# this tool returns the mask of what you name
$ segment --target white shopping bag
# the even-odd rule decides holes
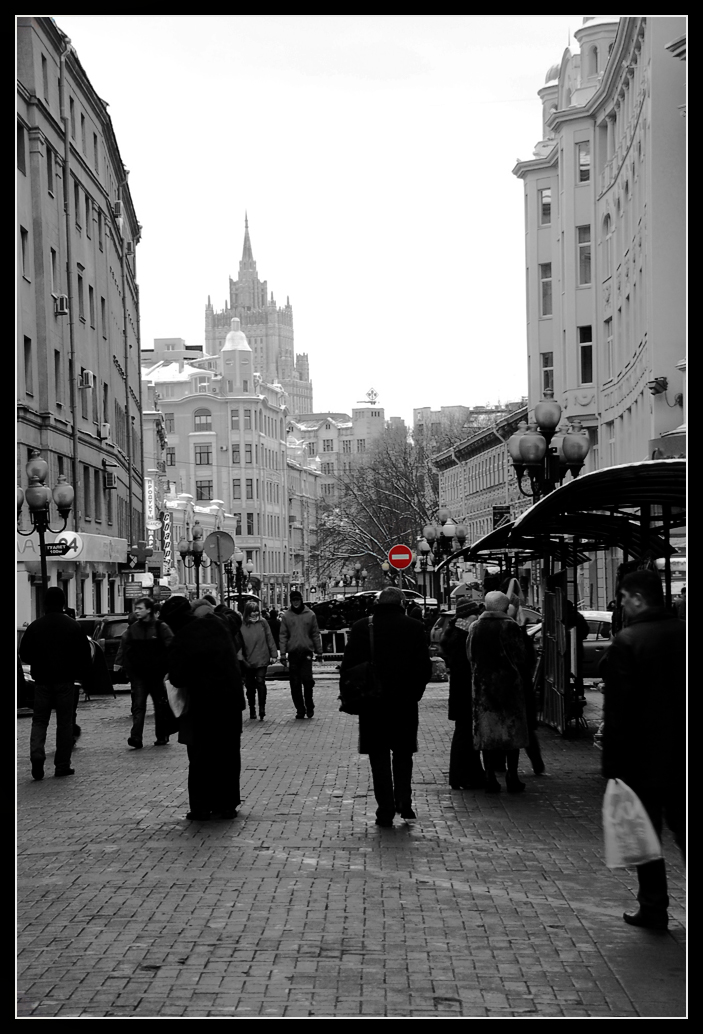
[[[175,688],[166,676],[164,680],[164,684],[167,692],[169,705],[173,713],[176,717],[180,717],[184,713],[187,703],[187,695],[186,690]]]
[[[650,819],[641,801],[631,788],[619,779],[609,779],[606,789],[602,808],[605,851],[605,865],[610,868],[621,868],[637,866],[662,858],[661,845]]]

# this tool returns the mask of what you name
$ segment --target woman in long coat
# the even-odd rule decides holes
[[[243,664],[246,693],[251,719],[257,719],[256,704],[258,695],[259,719],[263,720],[265,715],[267,692],[265,679],[267,666],[276,661],[278,652],[268,622],[262,619],[260,605],[250,600],[246,605],[240,633],[243,643]]]
[[[478,618],[482,605],[474,601],[464,601],[458,604],[456,616],[449,624],[440,641],[440,649],[449,666],[449,687],[448,714],[449,720],[456,722],[450,750],[449,771],[449,784],[454,789],[479,789],[485,786],[485,775],[481,762],[480,752],[474,748],[473,739],[472,675],[466,651],[467,638],[471,624]]]
[[[526,789],[518,776],[519,750],[528,746],[529,736],[525,697],[525,681],[531,678],[528,653],[520,626],[507,613],[510,601],[504,593],[496,591],[487,594],[485,600],[486,610],[470,628],[467,643],[467,655],[472,667],[474,693],[473,708],[474,748],[482,750],[486,772],[486,793],[497,793],[501,789],[495,774],[499,757],[504,755],[507,763],[506,787],[508,792],[517,793]]]
[[[394,587],[382,591],[371,616],[373,620],[373,658],[378,677],[383,687],[383,698],[359,715],[359,753],[369,755],[375,797],[377,803],[376,824],[390,827],[397,812],[405,819],[415,818],[412,802],[411,783],[414,753],[418,750],[417,738],[419,719],[418,704],[432,675],[432,667],[422,625],[404,614],[404,598],[402,592]],[[369,617],[353,623],[340,668],[342,672],[371,659]]]
[[[221,618],[210,612],[196,618],[184,597],[171,597],[162,607],[162,614],[174,633],[168,656],[169,667],[168,678],[175,687],[185,690],[187,701],[185,711],[180,717],[178,740],[187,746],[189,762],[188,783],[190,810],[186,817],[195,820],[204,820],[218,813],[222,819],[235,818],[240,801],[240,791],[242,711],[245,705],[240,671],[231,635]]]

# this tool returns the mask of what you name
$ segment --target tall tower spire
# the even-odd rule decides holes
[[[248,220],[248,215],[245,210],[245,229],[244,242],[242,256],[242,263],[254,263],[249,231]]]

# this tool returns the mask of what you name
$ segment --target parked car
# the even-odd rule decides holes
[[[437,599],[430,597],[426,597],[415,590],[403,588],[402,591],[407,603],[411,601],[416,603],[421,606],[425,606],[428,610],[433,609],[437,609],[439,605]],[[349,599],[368,598],[378,599],[381,590],[368,590],[353,594]]]
[[[104,654],[106,664],[111,676],[113,684],[118,683],[122,684],[128,681],[126,674],[123,669],[115,673],[115,660],[122,635],[128,627],[129,622],[127,613],[104,615],[95,627],[92,637],[101,648]]]
[[[581,611],[589,626],[589,633],[583,644],[584,651],[583,674],[584,679],[597,679],[601,678],[598,668],[609,647],[612,640],[611,636],[612,628],[612,613],[607,611]]]

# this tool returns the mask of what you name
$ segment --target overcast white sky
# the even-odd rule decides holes
[[[293,307],[296,351],[309,353],[315,410],[348,411],[373,386],[386,413],[411,420],[413,407],[487,403],[519,398],[526,390],[523,186],[511,173],[517,159],[528,159],[541,133],[540,89],[549,66],[559,61],[582,16],[312,16],[53,16],[70,38],[97,93],[107,102],[144,237],[136,252],[144,348],[156,337],[177,336],[194,345],[204,343],[204,310],[208,295],[222,309],[241,256],[245,209],[259,275],[282,305],[289,295]]]

